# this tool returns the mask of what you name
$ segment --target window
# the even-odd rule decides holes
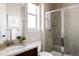
[[[28,14],[28,28],[36,28],[36,16],[31,16],[33,15]]]
[[[27,12],[29,13],[27,13],[28,21],[28,28],[31,29],[39,29],[39,6],[37,6],[33,4],[28,4],[27,10],[28,8]]]
[[[28,13],[35,15],[36,15],[36,5],[32,4],[28,4]]]

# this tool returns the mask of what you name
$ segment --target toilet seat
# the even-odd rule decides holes
[[[37,55],[42,56],[53,56],[51,53],[47,52],[41,52]]]

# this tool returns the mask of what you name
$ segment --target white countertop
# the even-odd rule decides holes
[[[4,49],[0,50],[0,56],[13,56],[21,53],[32,49],[36,47],[38,47],[38,53],[41,49],[41,41],[37,41],[33,42],[26,43],[23,45],[16,45],[9,47],[8,47]]]

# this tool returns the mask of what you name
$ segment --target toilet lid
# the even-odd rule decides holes
[[[39,55],[42,56],[53,56],[51,53],[47,52],[40,52]]]

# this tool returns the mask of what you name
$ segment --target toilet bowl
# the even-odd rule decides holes
[[[37,55],[40,56],[53,56],[51,53],[47,52],[41,52]]]

